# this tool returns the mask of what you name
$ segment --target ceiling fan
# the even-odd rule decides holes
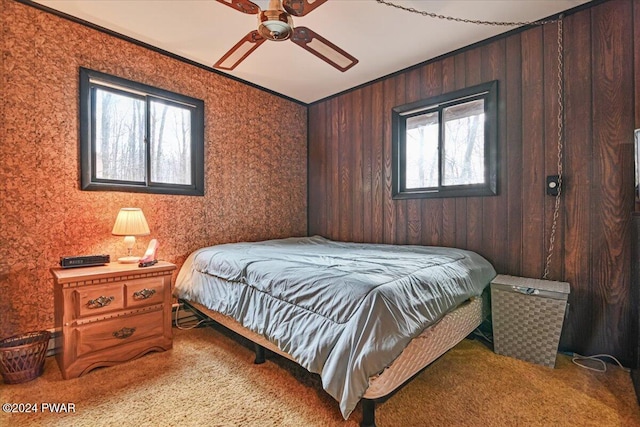
[[[245,14],[256,14],[258,18],[258,28],[250,32],[234,46],[218,61],[214,64],[214,68],[232,70],[266,40],[283,41],[288,39],[344,73],[359,62],[356,58],[308,28],[300,26],[294,28],[292,16],[303,16],[311,12],[328,0],[269,0],[269,8],[263,12],[255,3],[249,0],[216,0]]]

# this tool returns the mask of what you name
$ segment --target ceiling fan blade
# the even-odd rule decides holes
[[[283,0],[283,8],[290,14],[296,16],[303,16],[309,13],[319,6],[326,2],[328,0]]]
[[[257,30],[253,30],[242,39],[222,57],[219,61],[214,64],[214,68],[232,70],[250,54],[262,44],[266,39],[259,34]]]
[[[235,9],[241,12],[248,14],[255,14],[259,13],[260,9],[258,6],[249,0],[216,0],[219,2]]]
[[[291,39],[295,43],[313,54],[343,72],[344,72],[358,63],[357,59],[340,48],[306,27],[295,27]]]

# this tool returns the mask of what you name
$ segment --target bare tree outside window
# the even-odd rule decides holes
[[[472,102],[461,104],[443,109],[444,123],[444,155],[443,186],[481,184],[485,182],[484,147],[484,101],[480,99]]]
[[[145,131],[144,116],[144,100],[124,96],[107,90],[96,89],[96,177],[100,179],[122,181],[144,182],[145,170],[145,156],[144,137]]]
[[[151,181],[172,184],[190,184],[191,170],[190,160],[191,156],[191,141],[190,110],[183,108],[166,104],[162,102],[151,101],[151,156],[153,160],[151,167]]]
[[[434,187],[438,185],[438,114],[433,112],[428,114],[412,117],[407,120],[406,161],[407,161],[406,174],[406,188],[421,188]]]
[[[91,190],[129,191],[171,194],[204,195],[204,105],[203,101],[126,80],[95,71],[81,68],[80,92],[81,100],[81,167],[82,189]]]
[[[497,195],[497,80],[480,85],[397,107],[392,110],[393,151],[392,198],[452,197]]]

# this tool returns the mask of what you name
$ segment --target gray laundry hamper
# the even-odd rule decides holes
[[[565,314],[570,287],[568,283],[503,275],[498,275],[491,283],[491,298],[494,345],[494,351],[499,354],[508,356],[549,367],[555,367],[556,357]]]

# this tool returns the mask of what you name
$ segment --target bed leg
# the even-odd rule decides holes
[[[362,399],[362,410],[363,416],[361,424],[360,422],[360,427],[375,427],[375,401],[370,399]]]
[[[255,357],[254,364],[261,364],[265,362],[265,348],[259,344],[255,344],[255,352],[256,356]]]

